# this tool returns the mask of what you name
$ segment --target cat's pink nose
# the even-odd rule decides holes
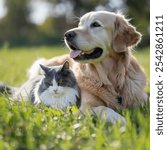
[[[53,91],[55,92],[56,94],[58,90],[57,89]]]

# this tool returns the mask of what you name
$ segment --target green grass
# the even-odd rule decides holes
[[[42,106],[32,106],[31,104],[22,102],[18,103],[10,101],[6,98],[2,97],[0,99],[0,150],[3,149],[28,149],[37,150],[35,149],[44,150],[53,149],[60,150],[58,149],[66,150],[70,149],[75,150],[79,149],[88,150],[134,150],[149,150],[150,146],[149,143],[150,139],[149,120],[149,103],[142,107],[124,111],[123,114],[126,117],[127,123],[126,131],[119,123],[114,125],[107,124],[98,118],[92,117],[87,114],[83,117],[79,116],[77,108],[73,107],[73,111],[67,110],[65,113]],[[68,53],[68,50],[60,47],[56,48],[57,47],[48,48],[50,47],[40,47],[36,48],[25,48],[5,49],[7,48],[0,49],[0,80],[15,86],[19,85],[27,79],[26,74],[26,70],[38,57],[45,57],[49,58],[60,54]],[[149,80],[149,49],[144,49],[133,52],[138,59],[140,63],[144,67]],[[149,81],[146,88],[147,93],[149,94]]]

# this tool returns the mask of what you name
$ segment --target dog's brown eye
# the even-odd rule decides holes
[[[89,26],[93,28],[96,27],[101,27],[101,26],[98,22],[94,22]]]

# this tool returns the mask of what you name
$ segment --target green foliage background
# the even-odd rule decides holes
[[[138,31],[142,33],[143,37],[143,42],[138,46],[143,47],[149,46],[149,0],[139,0],[141,1],[133,0],[118,0],[123,2],[120,6],[113,5],[115,0],[40,0],[48,3],[52,5],[51,12],[55,12],[54,7],[64,6],[66,10],[64,14],[61,15],[53,14],[47,17],[45,21],[41,24],[35,24],[30,21],[30,15],[32,11],[29,5],[37,0],[5,0],[5,5],[7,9],[7,14],[2,18],[0,18],[0,46],[3,46],[4,43],[8,42],[10,46],[14,46],[47,45],[61,45],[65,31],[73,27],[76,27],[79,19],[77,19],[87,12],[96,10],[98,5],[103,10],[111,11],[113,12],[117,12],[121,11],[129,19],[131,19],[131,23],[136,27]],[[69,4],[71,7],[71,12],[69,12]]]

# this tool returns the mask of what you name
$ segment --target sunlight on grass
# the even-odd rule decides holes
[[[0,99],[0,149],[38,149],[43,150],[52,149],[61,150],[76,149],[93,150],[91,149],[102,150],[149,150],[150,145],[149,144],[150,137],[149,133],[149,103],[141,107],[128,110],[122,112],[127,121],[127,127],[122,127],[119,123],[115,125],[105,124],[105,122],[95,117],[91,117],[88,113],[84,116],[78,114],[78,109],[74,106],[71,111],[69,110],[62,112],[43,106],[32,106],[31,104],[22,102],[18,103],[13,102],[2,96]],[[3,49],[0,50],[0,80],[14,86],[20,85],[22,83],[27,79],[26,75],[26,71],[37,58],[42,57],[50,58],[57,55],[68,53],[67,49],[60,47],[57,48],[53,47],[39,47],[35,48],[25,48]],[[149,49],[135,50],[133,53],[137,58],[139,62],[144,68],[149,82]],[[148,83],[146,90],[149,94],[149,85]]]

